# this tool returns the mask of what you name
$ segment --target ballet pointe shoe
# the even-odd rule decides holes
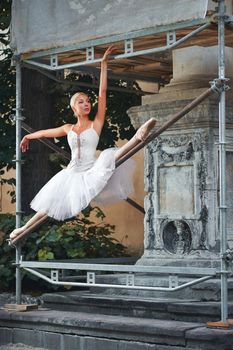
[[[24,227],[20,227],[22,228],[18,228],[14,230],[10,233],[9,238],[6,239],[6,242],[7,240],[9,246],[14,247],[16,247],[15,243],[14,245],[14,241],[23,231],[24,233]]]
[[[151,118],[141,126],[137,131],[135,135],[136,139],[140,141],[146,141],[144,140],[148,137],[149,133],[151,130],[155,125],[157,121],[155,118]]]
[[[24,233],[22,232],[26,229],[23,227],[19,228],[18,228],[12,231],[9,236],[9,240],[11,241],[13,240],[22,233]]]

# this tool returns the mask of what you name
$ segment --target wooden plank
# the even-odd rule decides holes
[[[225,329],[227,329],[232,328],[233,324],[232,326],[229,322],[217,321],[215,322],[207,322],[207,327],[210,328]]]
[[[5,304],[4,307],[5,310],[10,311],[15,311],[24,312],[32,310],[34,310],[38,309],[38,305],[36,304]]]

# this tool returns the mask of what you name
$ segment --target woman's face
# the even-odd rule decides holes
[[[91,104],[88,96],[84,94],[80,94],[75,100],[74,107],[75,114],[78,116],[88,116],[91,110]]]

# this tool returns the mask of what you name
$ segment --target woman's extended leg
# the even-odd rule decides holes
[[[47,214],[43,212],[37,212],[25,225],[12,231],[10,235],[10,238],[11,240],[16,238],[19,234],[23,233],[25,230],[29,228],[42,218],[47,216]]]
[[[117,160],[122,157],[127,153],[135,146],[146,139],[151,129],[155,126],[156,122],[156,120],[155,118],[151,118],[146,122],[139,128],[134,136],[124,145],[118,149],[115,153],[115,159]]]

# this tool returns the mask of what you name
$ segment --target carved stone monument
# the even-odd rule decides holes
[[[145,200],[145,225],[144,253],[138,263],[145,265],[211,266],[215,266],[219,260],[219,228],[218,147],[218,94],[216,93],[196,107],[178,122],[148,145],[145,151],[145,189],[147,193]],[[209,81],[217,77],[217,48],[206,48],[194,47],[174,51],[173,58],[174,72],[173,79],[169,85],[161,90],[158,95],[144,97],[142,106],[131,108],[129,114],[135,127],[139,127],[144,121],[153,116],[158,120],[158,126],[164,124],[172,115],[180,110],[209,87]],[[229,247],[233,246],[233,124],[233,99],[228,97],[226,111],[227,166],[227,203],[228,207],[227,218],[228,239]],[[233,76],[233,69],[230,59],[233,50],[227,48],[226,57],[228,76]]]

